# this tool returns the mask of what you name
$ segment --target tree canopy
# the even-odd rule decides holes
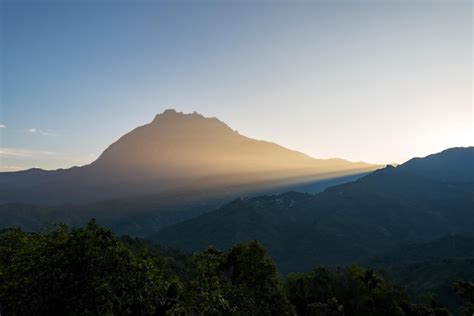
[[[117,238],[110,230],[100,227],[93,220],[82,228],[71,228],[64,225],[57,225],[42,233],[28,233],[16,228],[0,231],[0,315],[335,315],[450,315],[447,310],[439,306],[414,304],[402,290],[384,279],[378,272],[355,265],[347,268],[331,269],[319,267],[302,274],[292,274],[285,278],[280,275],[272,260],[258,241],[238,244],[227,250],[223,251],[210,247],[207,251],[186,254],[170,249],[166,249],[147,241],[130,237]],[[472,313],[473,284],[468,282],[457,282],[454,288],[465,301],[464,314]]]

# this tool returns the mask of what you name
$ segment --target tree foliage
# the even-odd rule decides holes
[[[84,228],[71,230],[65,226],[57,226],[45,234],[27,234],[18,230],[6,231],[2,233],[2,243],[15,240],[19,242],[12,243],[13,247],[2,247],[1,257],[7,258],[0,269],[0,300],[4,314],[36,315],[88,315],[124,315],[131,314],[135,315],[152,314],[166,304],[164,297],[167,285],[158,269],[154,269],[151,259],[134,256],[131,251],[115,238],[110,231],[97,226],[93,221]]]
[[[299,315],[319,315],[323,316],[380,315],[392,316],[415,315],[450,315],[446,308],[434,307],[412,304],[406,295],[398,288],[385,281],[377,272],[354,265],[346,269],[339,269],[333,271],[320,267],[308,273],[290,275],[287,280],[287,291],[291,302]]]
[[[469,282],[459,281],[455,283],[454,284],[454,288],[457,294],[462,297],[463,301],[464,299],[463,315],[467,316],[471,316],[474,315],[474,282]]]
[[[259,242],[255,241],[236,245],[229,250],[221,251],[211,247],[206,251],[187,255],[174,250],[164,249],[147,241],[129,237],[116,238],[111,231],[100,227],[93,220],[84,228],[72,229],[64,225],[57,225],[43,233],[28,233],[18,229],[7,229],[0,232],[0,315],[296,315],[328,315],[332,316],[371,315],[450,315],[442,307],[413,304],[402,291],[385,280],[375,271],[356,266],[333,270],[320,267],[308,273],[290,275],[284,280],[279,274],[273,262]],[[456,290],[465,300],[465,313],[472,311],[472,283],[458,282],[455,286]]]

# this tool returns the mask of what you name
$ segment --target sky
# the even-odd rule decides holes
[[[37,167],[48,169],[63,168],[90,163],[115,140],[135,127],[149,123],[155,115],[170,107],[185,112],[196,111],[206,116],[217,117],[242,134],[253,138],[271,141],[318,158],[338,158],[375,163],[401,163],[415,156],[424,156],[451,147],[473,145],[473,3],[469,1],[250,1],[116,1],[106,0],[88,1],[0,0],[0,171],[11,171]]]

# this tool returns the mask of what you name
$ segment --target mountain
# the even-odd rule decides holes
[[[401,170],[423,177],[444,182],[468,183],[473,181],[474,175],[474,150],[471,148],[452,148],[445,151],[441,154],[436,154],[430,155],[424,158],[414,158],[402,165]]]
[[[318,264],[338,265],[358,261],[407,241],[427,241],[452,233],[473,235],[474,222],[474,174],[470,171],[474,163],[474,147],[449,149],[429,157],[415,159],[396,167],[389,166],[350,183],[330,187],[317,195],[292,192],[280,195],[273,195],[235,200],[217,210],[166,228],[154,235],[154,239],[162,244],[185,250],[203,249],[211,245],[221,248],[240,242],[256,239],[262,242],[284,272],[307,270]],[[454,170],[448,174],[442,170]]]
[[[137,236],[146,236],[172,224],[195,217],[205,212],[213,210],[239,196],[251,196],[295,190],[306,192],[318,192],[329,186],[354,180],[379,167],[362,163],[354,163],[338,159],[314,159],[301,153],[287,149],[276,144],[252,139],[240,135],[218,119],[205,117],[197,113],[189,114],[178,113],[172,109],[156,116],[152,122],[133,130],[108,147],[98,159],[89,165],[62,170],[50,171],[35,169],[18,172],[0,173],[0,227],[20,226],[28,230],[38,230],[53,222],[61,221],[73,225],[83,225],[92,217],[118,234],[129,234]]]
[[[178,113],[174,110],[166,110],[150,123],[135,129],[123,136],[107,148],[98,159],[89,165],[62,170],[48,171],[38,169],[16,172],[0,173],[0,204],[11,203],[26,203],[55,205],[69,203],[88,203],[111,199],[185,190],[204,190],[217,187],[227,192],[248,192],[296,183],[302,183],[368,172],[379,167],[363,163],[354,163],[339,159],[314,159],[302,153],[290,150],[273,143],[256,140],[240,135],[224,123],[215,118],[207,118],[197,113],[188,114]]]
[[[367,263],[373,266],[402,266],[427,261],[443,260],[447,258],[461,258],[465,257],[474,259],[474,236],[470,236],[451,234],[428,242],[420,243],[408,242],[400,245],[386,253],[379,254],[371,258]]]

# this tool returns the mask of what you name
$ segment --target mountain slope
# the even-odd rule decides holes
[[[443,152],[442,155],[437,154],[430,155],[424,158],[414,158],[407,162],[401,167],[404,171],[435,180],[446,182],[468,183],[473,181],[474,175],[474,150],[471,148],[452,148]]]
[[[0,203],[12,203],[16,202],[53,204],[68,203],[86,203],[108,199],[138,195],[153,194],[170,190],[197,188],[202,190],[218,187],[230,191],[249,192],[258,189],[356,174],[374,170],[377,166],[361,163],[353,163],[339,159],[318,160],[298,152],[290,150],[273,143],[251,139],[240,135],[222,122],[215,118],[206,118],[199,114],[182,114],[170,109],[159,115],[149,124],[137,128],[122,137],[106,149],[100,157],[90,165],[63,170],[49,171],[34,169],[18,172],[0,173]]]
[[[364,264],[383,271],[387,278],[400,285],[415,299],[421,299],[433,294],[436,302],[448,307],[452,311],[459,313],[462,302],[461,298],[453,292],[453,283],[460,280],[474,282],[474,236],[447,235],[435,240],[424,243],[409,243],[401,245],[390,251],[376,256],[368,260]]]
[[[217,186],[213,188],[200,189],[198,183],[192,187],[185,189],[171,190],[155,194],[113,199],[92,203],[72,205],[42,205],[19,203],[12,203],[0,205],[0,227],[7,227],[18,226],[28,231],[38,231],[50,224],[59,221],[75,226],[81,226],[88,222],[91,218],[95,218],[98,223],[111,229],[118,235],[125,234],[142,237],[147,236],[165,227],[197,216],[203,213],[214,210],[235,198],[240,193],[250,194],[256,196],[270,192],[277,193],[294,189],[303,192],[319,192],[328,186],[353,181],[365,174],[356,174],[341,177],[290,184],[265,190],[259,190],[253,186],[246,185],[238,187],[229,188]]]
[[[388,167],[374,172],[356,181],[332,187],[317,195],[290,193],[277,196],[266,196],[235,201],[213,212],[202,215],[194,219],[168,227],[155,235],[154,239],[165,245],[187,250],[202,249],[211,244],[222,248],[237,242],[258,239],[266,246],[283,271],[304,271],[317,264],[338,264],[361,260],[370,255],[390,248],[404,241],[420,241],[433,239],[449,233],[462,233],[471,234],[474,226],[474,175],[466,173],[460,182],[420,175],[428,169],[423,163],[425,159],[418,159],[417,163],[419,167],[414,169],[412,162],[396,167]],[[454,151],[460,151],[459,160],[449,160],[467,171],[474,161],[471,159],[474,147],[458,149],[451,149],[427,158],[428,165],[434,157],[440,162]]]

